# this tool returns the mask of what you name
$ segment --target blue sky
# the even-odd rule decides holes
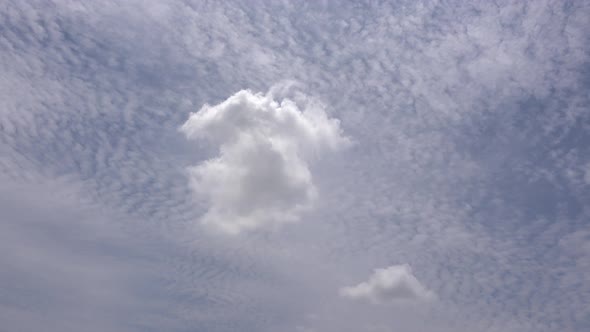
[[[590,329],[590,42],[590,5],[584,1],[115,1],[0,1],[0,323],[6,331],[240,331],[244,332],[449,331],[582,331]]]

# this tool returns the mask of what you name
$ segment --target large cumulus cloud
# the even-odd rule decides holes
[[[321,156],[322,152],[339,149],[349,142],[343,135],[338,120],[329,118],[321,104],[299,94],[296,102],[290,99],[275,100],[275,91],[264,94],[242,90],[215,106],[205,105],[197,113],[193,113],[180,129],[190,139],[205,140],[219,148],[219,154],[190,169],[191,186],[199,196],[207,198],[210,204],[209,209],[202,218],[202,223],[231,234],[236,234],[244,230],[275,226],[279,224],[298,220],[302,212],[311,208],[318,195],[308,164]]]

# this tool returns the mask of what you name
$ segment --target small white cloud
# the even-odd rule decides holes
[[[401,265],[396,265],[380,269],[376,269],[368,281],[359,284],[355,286],[340,288],[340,296],[352,299],[362,299],[371,301],[373,303],[377,304],[401,300],[431,300],[435,297],[434,293],[429,290],[420,283],[412,273],[411,267],[406,264]]]
[[[204,139],[219,147],[219,155],[190,169],[191,185],[197,194],[208,199],[210,207],[202,219],[203,224],[214,226],[227,233],[236,234],[244,230],[276,225],[298,220],[301,213],[311,208],[317,194],[308,165],[323,152],[340,148],[348,144],[348,140],[342,134],[338,120],[329,118],[321,105],[306,98],[302,104],[300,94],[297,103],[289,99],[274,100],[273,93],[263,94],[242,90],[216,106],[205,105],[197,113],[193,113],[180,129],[190,139]]]

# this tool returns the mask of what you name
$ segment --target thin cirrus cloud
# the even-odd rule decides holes
[[[297,221],[302,213],[309,210],[318,196],[309,167],[310,162],[318,158],[322,152],[338,150],[350,142],[343,134],[337,119],[329,118],[322,105],[299,94],[297,99],[301,105],[288,98],[276,101],[272,90],[267,95],[242,89],[222,103],[213,106],[205,105],[182,125],[181,130],[189,139],[206,141],[220,148],[218,155],[190,168],[189,173],[191,185],[197,195],[208,200],[211,206],[202,218],[202,223],[230,234]]]
[[[376,269],[369,279],[354,286],[340,288],[340,295],[345,298],[356,300],[367,300],[375,304],[380,304],[397,301],[429,301],[435,298],[434,293],[421,284],[419,280],[413,275],[411,267],[407,264],[401,265],[394,265],[384,268]]]

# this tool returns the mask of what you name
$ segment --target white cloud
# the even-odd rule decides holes
[[[355,286],[340,288],[340,295],[347,298],[356,299],[364,299],[376,304],[389,302],[399,300],[430,300],[435,297],[434,293],[429,290],[420,283],[412,273],[411,267],[406,264],[401,265],[394,265],[386,268],[376,269],[368,281],[359,284]]]
[[[242,90],[216,106],[205,105],[197,113],[193,113],[180,130],[190,139],[203,139],[219,147],[219,155],[189,169],[192,187],[197,194],[209,200],[210,208],[202,218],[204,224],[214,226],[227,233],[235,234],[245,230],[275,225],[298,220],[301,213],[311,208],[318,195],[309,168],[309,163],[320,156],[324,151],[335,150],[346,145],[349,141],[342,134],[338,120],[329,118],[322,105],[307,98],[303,99],[298,94],[298,103],[286,98],[281,101],[275,101],[272,92],[266,95]]]

